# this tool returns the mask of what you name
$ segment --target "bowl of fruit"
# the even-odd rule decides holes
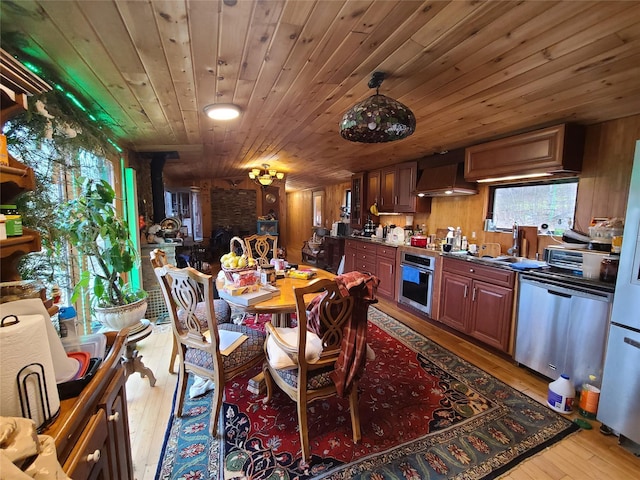
[[[247,253],[245,243],[238,237],[232,237],[230,241],[230,252],[223,255],[220,259],[221,267],[229,281],[233,282],[233,274],[236,273],[248,270],[255,270],[257,267],[257,263],[251,255]],[[240,248],[239,249],[233,244],[238,244]]]

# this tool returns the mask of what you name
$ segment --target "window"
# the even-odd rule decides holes
[[[323,227],[323,220],[322,215],[323,205],[324,191],[316,191],[312,193],[313,205],[313,227]]]
[[[565,230],[573,227],[577,194],[578,182],[577,178],[513,185],[502,185],[491,187],[489,211],[495,229],[506,229],[510,230],[515,222],[522,225],[540,226],[547,223],[550,233],[560,234]]]
[[[15,128],[11,133],[13,138],[17,140],[8,146],[10,153],[19,161],[35,169],[36,189],[15,198],[23,218],[23,223],[41,233],[42,250],[21,257],[19,269],[22,278],[41,281],[49,293],[54,285],[59,285],[63,293],[62,304],[67,306],[73,287],[77,281],[79,269],[86,268],[86,260],[71,254],[66,244],[60,241],[51,220],[54,216],[54,211],[59,204],[75,196],[73,181],[74,176],[83,176],[95,179],[104,179],[113,185],[115,176],[114,165],[105,156],[96,155],[81,148],[67,149],[56,144],[54,140],[34,141],[34,135],[26,128]],[[90,333],[95,326],[91,325],[88,298],[81,298],[75,306],[78,311],[78,317],[85,320],[83,332]]]

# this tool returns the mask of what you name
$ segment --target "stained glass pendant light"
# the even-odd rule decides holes
[[[414,133],[416,125],[416,120],[414,115],[408,107],[401,103],[384,95],[379,94],[379,88],[385,77],[385,72],[374,72],[368,84],[369,88],[376,88],[376,93],[363,101],[356,104],[345,113],[340,124],[340,135],[348,141],[367,143],[375,143],[388,142],[403,139]]]

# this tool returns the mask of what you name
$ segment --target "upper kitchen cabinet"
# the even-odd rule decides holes
[[[384,168],[379,172],[380,182],[379,180],[380,189],[378,205],[378,211],[388,213],[416,213],[414,212],[427,213],[430,211],[430,200],[426,199],[418,201],[415,194],[415,190],[417,178],[417,161],[411,161]]]
[[[366,197],[365,194],[365,173],[352,174],[351,185],[351,202],[350,225],[353,229],[360,230],[364,228],[368,209],[365,209],[364,205]]]
[[[382,170],[376,170],[367,172],[367,206],[369,207],[376,204],[379,209],[381,203],[381,186]]]
[[[577,125],[563,124],[560,125],[509,137],[473,146],[466,149],[465,154],[465,172],[464,176],[467,181],[498,181],[510,177],[523,178],[533,176],[543,176],[557,174],[575,173],[580,172],[584,148],[584,127]]]

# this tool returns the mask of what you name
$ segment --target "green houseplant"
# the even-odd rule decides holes
[[[106,181],[79,177],[76,181],[80,188],[80,194],[75,198],[61,205],[58,212],[58,227],[71,246],[87,259],[88,270],[82,271],[79,281],[74,288],[71,302],[75,301],[82,292],[89,289],[93,309],[97,320],[110,329],[117,330],[137,324],[145,315],[147,304],[147,293],[143,290],[134,290],[124,279],[124,274],[132,269],[140,259],[130,238],[127,226],[114,207],[115,191]]]

